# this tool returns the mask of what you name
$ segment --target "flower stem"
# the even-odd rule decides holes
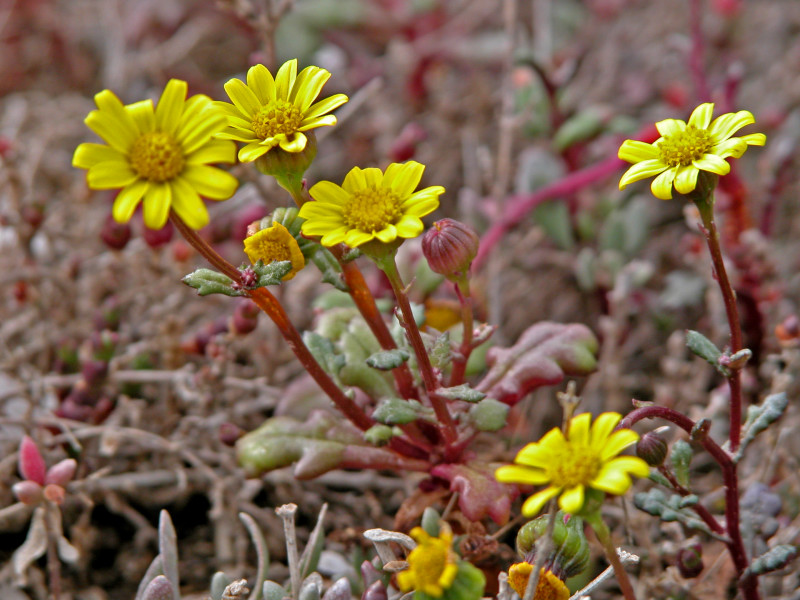
[[[625,600],[637,600],[634,591],[626,570],[623,565],[612,542],[610,531],[600,515],[599,511],[591,515],[583,515],[594,531],[604,550],[605,555],[612,567]]]
[[[55,521],[61,517],[55,513],[60,508],[49,501],[44,502],[44,518],[47,540],[47,562],[48,580],[51,600],[59,600],[61,593],[61,567],[58,552],[59,532],[60,528],[56,525]]]
[[[713,195],[709,195],[706,199],[696,199],[695,203],[700,213],[708,248],[711,256],[717,281],[722,295],[731,336],[730,341],[731,355],[743,349],[742,334],[735,293],[730,283],[723,259],[713,212]],[[730,392],[730,445],[732,453],[736,451],[740,443],[742,408],[741,373],[739,368],[730,370],[728,381]]]
[[[405,291],[404,286],[396,265],[393,252],[377,262],[378,266],[386,275],[392,288],[402,315],[402,324],[414,351],[427,393],[439,421],[442,425],[447,446],[451,446],[457,437],[456,428],[445,401],[436,392],[439,385],[419,330],[415,322],[411,306]]]
[[[199,236],[197,232],[189,227],[174,211],[170,211],[169,215],[169,219],[184,238],[191,245],[213,266],[218,270],[239,284],[241,281],[241,275],[239,271],[219,254],[206,240]]]
[[[748,600],[760,600],[757,578],[753,576],[745,578],[741,578],[749,563],[740,530],[739,501],[737,465],[725,451],[709,437],[707,436],[700,440],[704,447],[720,466],[725,487],[725,512],[726,530],[729,540],[726,544],[735,566],[744,598]],[[696,423],[688,417],[670,408],[658,406],[646,406],[632,411],[618,424],[618,429],[629,428],[638,421],[647,418],[662,418],[675,424],[691,435]]]
[[[474,323],[469,284],[465,278],[455,283],[455,288],[460,304],[463,327],[463,331],[462,340],[458,354],[453,360],[453,368],[451,374],[449,386],[454,386],[461,385],[464,381],[464,377],[468,360],[473,348],[472,343],[473,339]]]

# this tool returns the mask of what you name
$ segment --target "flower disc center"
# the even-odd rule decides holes
[[[698,128],[693,125],[689,125],[683,130],[664,138],[657,146],[663,163],[671,167],[691,165],[693,160],[698,160],[711,150],[713,146],[708,130]]]
[[[596,452],[592,452],[588,446],[569,444],[562,455],[554,458],[548,471],[553,485],[559,487],[573,487],[580,484],[587,485],[594,479],[600,470],[601,462]]]
[[[131,166],[141,178],[160,183],[174,178],[182,171],[184,164],[184,158],[183,151],[179,143],[170,135],[166,133],[156,131],[141,135],[134,143],[131,149],[129,158]]]
[[[360,190],[353,193],[351,198],[343,208],[343,216],[345,224],[350,228],[354,228],[367,233],[381,231],[389,225],[393,224],[401,214],[400,199],[392,190],[383,188],[371,188],[364,190]]]
[[[262,139],[268,139],[280,134],[288,135],[297,132],[303,121],[303,113],[299,108],[290,102],[283,100],[276,100],[264,106],[253,118],[251,125],[255,135]]]

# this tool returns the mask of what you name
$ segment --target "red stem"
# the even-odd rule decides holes
[[[241,275],[238,269],[237,269],[222,257],[218,253],[206,240],[199,236],[197,232],[186,225],[174,211],[170,211],[169,216],[170,220],[182,236],[214,267],[237,283],[241,283]]]
[[[465,278],[464,282],[455,282],[455,290],[460,304],[463,327],[462,341],[459,350],[459,355],[454,357],[452,370],[449,384],[451,387],[459,385],[463,383],[468,360],[473,348],[473,344],[474,322],[468,281]]]
[[[713,516],[706,507],[698,503],[692,506],[693,509],[697,514],[709,527],[713,531],[721,536],[725,534],[725,529]],[[662,465],[658,469],[661,473],[681,496],[687,496],[692,493],[680,484],[670,470]]]
[[[726,544],[730,553],[736,569],[743,595],[746,600],[760,600],[757,578],[752,576],[743,579],[742,576],[748,565],[748,560],[739,526],[739,502],[737,465],[725,451],[709,437],[705,436],[699,441],[721,468],[725,489],[725,510],[726,530],[729,540]],[[695,425],[692,419],[670,408],[659,406],[648,406],[636,409],[623,418],[617,429],[629,428],[638,421],[647,418],[660,418],[672,422],[691,435]]]

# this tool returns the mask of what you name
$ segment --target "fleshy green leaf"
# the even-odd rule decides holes
[[[344,357],[336,353],[333,343],[328,338],[311,331],[305,331],[303,334],[303,340],[311,353],[320,365],[329,373],[334,375],[338,373],[345,361]]]
[[[503,524],[508,520],[512,501],[519,493],[516,486],[511,486],[497,482],[494,476],[495,466],[473,460],[469,465],[461,464],[439,464],[431,470],[431,475],[450,481],[450,491],[459,493],[458,503],[461,511],[468,520],[476,522],[488,516],[498,524]]]
[[[634,504],[637,508],[666,522],[677,521],[690,528],[714,535],[705,523],[697,517],[696,513],[688,508],[698,502],[697,496],[682,497],[676,494],[666,495],[660,488],[653,488],[646,492],[642,492],[634,494]]]
[[[753,405],[748,407],[746,419],[740,447],[737,452],[736,459],[740,459],[745,449],[756,436],[781,417],[788,405],[788,399],[785,393],[781,392],[767,397],[762,404],[757,406]]]
[[[247,293],[241,289],[234,289],[233,284],[233,280],[223,274],[207,268],[202,268],[194,271],[183,278],[182,282],[191,287],[197,290],[200,296],[204,296],[212,294],[221,294],[232,297],[239,296],[243,296]]]
[[[289,261],[275,261],[265,265],[260,259],[252,268],[258,277],[257,284],[253,287],[256,288],[281,284],[283,277],[292,270],[292,263]]]
[[[561,200],[554,200],[540,204],[534,209],[533,216],[536,222],[545,232],[558,247],[564,250],[571,250],[575,244],[569,212],[567,205]]]
[[[562,324],[542,321],[524,331],[515,345],[509,348],[492,348],[488,351],[487,360],[491,368],[476,389],[512,406],[529,392],[544,385],[553,385],[562,381],[565,376],[587,375],[595,370],[597,361],[595,354],[598,348],[597,337],[583,324]]]
[[[367,365],[375,369],[386,371],[399,367],[410,358],[410,354],[404,350],[398,349],[391,349],[378,352],[369,356],[366,360]]]
[[[782,544],[774,547],[755,559],[745,571],[743,577],[752,576],[759,576],[769,572],[777,570],[786,566],[797,557],[800,552],[796,546]]]
[[[310,259],[320,271],[322,275],[322,281],[330,284],[342,292],[349,292],[348,286],[343,282],[341,266],[331,252],[319,244],[314,244],[315,248],[311,249],[308,253]],[[305,248],[301,245],[304,254],[306,254]]]
[[[263,533],[253,517],[246,513],[240,511],[239,518],[246,528],[256,550],[257,556],[257,572],[255,580],[251,583],[253,590],[247,600],[260,600],[262,596],[262,590],[270,560],[268,547],[265,539]]]
[[[509,410],[509,405],[492,398],[486,398],[469,408],[469,420],[477,430],[490,432],[500,430],[506,425],[506,421]]]
[[[676,479],[681,486],[685,487],[689,487],[689,469],[693,454],[691,446],[689,443],[683,440],[677,440],[672,445],[670,453],[670,462]]]
[[[444,371],[451,362],[452,358],[450,344],[450,336],[449,332],[445,332],[437,337],[430,352],[430,358],[432,366],[440,371]]]
[[[458,400],[475,403],[483,400],[486,396],[486,394],[472,388],[467,384],[461,384],[461,385],[450,387],[437,389],[435,393],[439,396],[449,400]]]
[[[378,406],[372,414],[373,419],[386,425],[401,425],[410,423],[420,418],[432,419],[434,414],[431,408],[425,407],[419,402],[415,400],[407,400],[396,398],[389,398],[380,402]]]
[[[718,362],[722,354],[715,344],[701,333],[693,330],[688,330],[686,336],[686,343],[690,350],[696,355],[704,359],[716,369],[721,374],[726,377],[730,377],[730,371]]]

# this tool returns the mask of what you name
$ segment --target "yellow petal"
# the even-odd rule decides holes
[[[425,228],[421,220],[417,217],[409,215],[403,215],[395,226],[399,237],[408,238],[413,238],[419,236]]]
[[[327,115],[318,117],[311,119],[304,119],[297,131],[305,131],[324,126],[331,126],[337,124],[337,118],[333,115]]]
[[[559,499],[559,507],[567,513],[574,514],[580,511],[584,503],[584,486],[580,484],[565,490],[561,495]]]
[[[714,103],[704,103],[695,108],[689,119],[688,124],[702,130],[707,129],[710,123],[714,108]]]
[[[397,231],[394,225],[389,224],[382,230],[375,233],[375,237],[379,240],[384,243],[388,243],[393,241],[397,239]]]
[[[115,126],[126,139],[134,140],[138,137],[140,133],[133,119],[119,99],[109,90],[105,90],[97,94],[94,98],[100,112],[114,122]]]
[[[238,128],[230,128],[222,132],[215,134],[215,139],[229,140],[243,142],[250,144],[251,143],[256,143],[260,145],[261,140],[251,131]],[[266,145],[268,150],[271,146]]]
[[[346,227],[342,227],[331,231],[327,233],[321,238],[320,243],[324,246],[328,247],[336,245],[344,242],[346,237],[347,229]]]
[[[570,420],[568,428],[568,438],[570,443],[585,446],[590,443],[590,425],[592,416],[591,413],[583,413]]]
[[[601,461],[606,461],[618,455],[621,451],[635,443],[639,440],[639,435],[635,431],[628,429],[621,429],[614,432],[609,436],[600,452]]]
[[[689,165],[687,166],[681,166],[677,168],[674,184],[677,191],[682,194],[687,194],[695,189],[699,171],[697,167],[693,165]]]
[[[306,202],[300,209],[298,216],[305,219],[309,220],[313,223],[319,221],[343,222],[342,212],[337,205],[327,204],[321,201],[313,201],[311,202]]]
[[[152,100],[149,99],[124,106],[126,110],[129,113],[135,123],[137,128],[140,133],[147,133],[152,132],[155,128],[155,121],[154,110]]]
[[[623,190],[631,183],[657,175],[668,168],[660,159],[648,159],[633,165],[624,173],[619,183],[619,189]]]
[[[753,115],[748,111],[740,111],[736,113],[726,113],[714,120],[709,129],[709,132],[714,143],[718,143],[727,139],[740,129],[755,122]]]
[[[362,190],[366,188],[366,180],[363,171],[359,167],[355,167],[349,171],[344,180],[342,186],[344,190],[351,193],[357,191]]]
[[[318,94],[324,84],[330,76],[330,73],[325,70],[315,66],[309,66],[300,71],[294,83],[289,91],[288,101],[295,105],[303,111],[309,107]],[[313,82],[318,78],[322,78],[321,84],[317,87]],[[316,92],[311,98],[305,98],[309,93],[313,92],[316,87]]]
[[[212,200],[224,200],[230,198],[236,190],[238,186],[238,180],[230,174],[220,169],[202,165],[187,165],[184,170],[181,176],[201,195]]]
[[[625,140],[618,151],[618,157],[623,160],[633,163],[651,159],[657,159],[661,154],[654,145],[635,140]]]
[[[90,112],[84,121],[87,126],[112,147],[122,153],[127,154],[139,134],[130,133],[134,126],[130,128],[119,127],[119,122],[107,113],[96,110]],[[133,122],[132,118],[128,114],[128,118]]]
[[[390,164],[387,168],[384,177],[384,186],[390,187],[400,198],[404,198],[412,194],[419,184],[425,170],[425,166],[415,161],[409,161],[403,164],[395,163]]]
[[[545,447],[538,443],[534,442],[528,444],[521,449],[516,456],[515,462],[524,465],[532,467],[543,468],[552,462],[552,453]]]
[[[130,220],[136,209],[141,199],[149,186],[149,182],[140,179],[121,190],[115,199],[112,209],[112,216],[117,222],[126,223]]]
[[[755,133],[742,136],[739,138],[747,143],[747,145],[763,146],[766,142],[766,135],[762,133]]]
[[[656,123],[656,127],[659,133],[662,137],[667,137],[678,133],[686,129],[686,124],[684,121],[675,119],[665,119],[667,120],[660,121]]]
[[[287,100],[292,87],[296,79],[297,71],[297,59],[291,59],[283,64],[279,69],[275,77],[276,87],[276,95],[277,99]]]
[[[559,494],[562,488],[550,486],[528,498],[523,504],[522,509],[522,514],[527,517],[532,517],[539,513],[548,501]]]
[[[91,143],[82,143],[77,147],[73,156],[72,167],[87,169],[99,163],[111,161],[113,162],[126,163],[127,159],[125,155],[107,145]]]
[[[250,120],[260,111],[261,106],[254,92],[244,84],[241,80],[235,78],[228,81],[224,86],[224,88],[233,103],[246,118]]]
[[[310,119],[323,115],[346,103],[350,99],[344,94],[335,94],[310,106],[308,110],[304,111],[305,117],[304,121]]]
[[[155,119],[157,128],[161,131],[174,135],[177,130],[184,107],[188,86],[185,81],[175,79],[171,79],[167,84],[157,104],[155,111]]]
[[[165,224],[168,217],[172,198],[172,187],[167,183],[157,183],[151,182],[145,194],[143,206],[143,219],[146,226],[151,229],[161,229]]]
[[[345,238],[345,243],[352,248],[354,248],[375,238],[375,234],[371,233],[364,232],[356,229],[357,230],[350,230],[346,233]]]
[[[214,134],[221,132],[226,128],[227,119],[220,113],[208,111],[202,111],[196,118],[189,121],[186,126],[179,131],[178,137],[185,154],[190,154],[201,148],[205,144],[209,142]]]
[[[239,150],[238,157],[241,162],[251,162],[270,151],[273,145],[259,143],[250,143],[243,147]]]
[[[720,175],[726,175],[730,170],[730,164],[720,157],[713,154],[706,154],[700,159],[693,161],[692,165],[698,169],[700,169]]]
[[[305,149],[307,142],[307,137],[301,132],[295,132],[294,134],[281,137],[282,136],[275,136],[280,140],[279,144],[281,149],[287,152],[294,153],[300,152]]]
[[[365,186],[368,188],[373,188],[381,187],[383,179],[383,173],[381,169],[375,168],[367,168],[362,170],[365,182]]]
[[[729,157],[739,158],[744,153],[748,147],[746,141],[741,138],[731,138],[718,144],[714,145],[712,149],[708,154],[716,155],[719,158],[723,159]]]
[[[265,105],[275,100],[276,96],[275,80],[267,68],[262,64],[258,64],[251,67],[247,73],[247,85],[253,92],[260,103]]]
[[[505,465],[495,470],[495,478],[498,482],[505,483],[514,483],[532,485],[541,485],[549,482],[550,478],[545,471],[524,466],[516,465]]]
[[[622,417],[619,413],[613,412],[606,412],[599,415],[592,424],[591,431],[591,447],[598,452],[603,448],[614,429]]]
[[[196,191],[191,185],[182,178],[178,177],[172,181],[172,193],[171,208],[189,227],[196,230],[201,228],[208,224],[209,220],[208,210]]]
[[[672,185],[676,172],[676,168],[669,168],[655,178],[651,184],[651,191],[655,197],[664,200],[668,200],[672,198]]]
[[[196,165],[214,163],[234,163],[236,160],[236,147],[234,143],[224,140],[210,140],[194,152],[186,156],[186,164],[191,165]]]
[[[342,206],[348,202],[351,198],[351,194],[345,191],[341,186],[329,181],[320,181],[310,188],[309,193],[315,200]],[[310,205],[307,202],[304,206]]]
[[[121,188],[133,183],[138,177],[136,173],[127,162],[117,161],[105,161],[107,162],[98,163],[90,168],[87,175],[87,182],[90,188],[99,190]]]

